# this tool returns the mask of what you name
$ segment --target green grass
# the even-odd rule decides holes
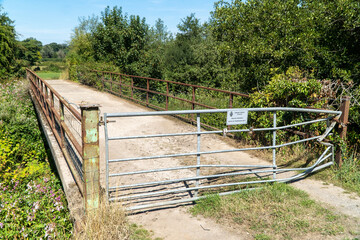
[[[280,184],[267,185],[262,189],[238,193],[223,197],[216,195],[211,195],[206,198],[201,200],[190,210],[192,214],[196,215],[200,214],[204,216],[216,219],[218,222],[232,226],[240,225],[243,228],[249,229],[255,239],[291,239],[301,235],[320,235],[324,238],[329,235],[345,237],[349,237],[357,224],[351,223],[349,219],[342,215],[338,215],[324,208],[310,198],[305,192],[296,189],[288,185]]]
[[[359,156],[355,155],[355,152],[350,154],[344,154],[343,159],[343,163],[341,167],[335,166],[328,168],[317,174],[313,175],[313,178],[322,180],[333,184],[341,187],[349,191],[357,193],[360,197],[360,161]]]
[[[59,79],[61,74],[60,72],[54,72],[44,71],[40,71],[35,73],[41,78],[46,80],[53,79]]]

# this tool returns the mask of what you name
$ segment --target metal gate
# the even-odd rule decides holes
[[[340,111],[292,108],[250,108],[248,109],[222,109],[124,113],[104,113],[105,131],[106,169],[106,196],[110,202],[119,201],[129,210],[136,210],[180,204],[195,201],[209,194],[216,193],[223,195],[259,187],[262,183],[283,182],[292,181],[334,164],[334,147],[325,138],[330,134],[336,123],[336,119],[342,115]],[[277,165],[277,151],[285,147],[297,144],[306,143],[315,141],[324,146],[324,150],[311,166],[290,168],[285,165]],[[121,128],[126,129],[126,118],[135,121],[142,117],[165,118],[184,115],[196,117],[196,126],[187,125],[184,130],[163,132],[151,131],[151,125],[145,132],[140,126],[136,129],[128,129],[126,135]],[[243,124],[229,128],[230,121],[223,123],[224,130],[206,130],[201,127],[202,119],[214,115],[221,115],[221,121],[237,112],[252,114],[268,114],[273,126],[266,128],[260,128],[252,127],[245,117]],[[221,143],[221,136],[208,136],[224,134],[252,134],[260,131],[269,133],[272,138],[271,144],[265,146],[241,148],[233,147]],[[322,122],[327,124],[323,132],[314,136],[305,136],[301,139],[285,143],[277,141],[277,134],[281,131],[318,124]],[[316,119],[278,126],[277,116],[284,113],[297,114],[317,115]],[[272,151],[272,162],[259,164],[254,160],[244,161],[243,151],[266,150]],[[133,152],[133,146],[143,146],[144,150],[140,153]],[[184,151],[183,145],[187,145],[195,149]],[[185,123],[175,120],[175,125],[180,125]],[[171,139],[184,138],[182,142]],[[131,134],[137,131],[141,133]]]

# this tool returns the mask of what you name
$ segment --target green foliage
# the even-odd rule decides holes
[[[224,61],[228,62],[232,69],[237,69],[238,82],[243,90],[265,85],[269,81],[272,68],[279,68],[283,71],[292,66],[297,66],[305,70],[314,70],[315,78],[340,78],[344,80],[352,79],[359,83],[358,71],[359,61],[359,17],[360,6],[356,1],[312,1],[288,0],[279,2],[275,0],[255,0],[247,1],[235,0],[231,2],[220,1],[215,6],[210,25],[214,36],[219,42],[218,48]]]
[[[358,87],[354,89],[353,94],[353,98],[352,96],[349,114],[349,120],[350,124],[348,126],[347,140],[348,140],[350,146],[357,148],[360,146],[360,84]]]
[[[34,109],[28,93],[28,86],[23,82],[18,81],[0,85],[0,207],[0,239],[20,239],[24,238],[35,239],[43,238],[52,239],[65,239],[71,236],[72,223],[69,219],[69,213],[66,207],[66,201],[59,181],[51,171],[49,164],[46,160],[46,151],[38,124]]]
[[[28,182],[12,180],[10,183],[0,183],[0,238],[5,239],[37,239],[41,238],[52,239],[67,239],[71,237],[72,233],[72,225],[64,196],[59,180],[53,175],[42,177]]]
[[[260,91],[256,91],[250,95],[250,107],[294,107],[303,108],[309,106],[320,108],[325,104],[325,99],[319,99],[321,94],[322,86],[321,82],[311,77],[311,74],[308,78],[299,68],[290,68],[283,74],[276,74],[272,77],[270,82]]]
[[[94,59],[103,61],[112,62],[121,68],[126,69],[128,73],[132,74],[134,66],[131,65],[138,61],[146,45],[148,33],[148,26],[145,22],[144,18],[142,19],[138,16],[131,15],[128,19],[127,15],[123,15],[121,8],[115,7],[111,9],[108,7],[102,12],[99,24],[97,24],[95,31],[92,32],[92,46],[94,53]]]
[[[0,6],[0,82],[5,79],[7,79],[16,71],[15,66],[16,62],[15,61],[15,57],[16,39],[15,41],[16,34],[13,22],[7,15],[7,14],[3,12],[1,5]]]
[[[360,196],[360,157],[359,153],[354,150],[349,151],[344,151],[342,155],[343,162],[341,167],[334,166],[319,173],[313,176],[316,178],[328,182],[330,182],[347,190],[356,193]]]
[[[350,190],[356,192],[359,196],[360,194],[360,162],[359,155],[358,157],[355,153],[349,154],[350,153],[346,154],[343,154],[343,163],[341,167],[335,171],[335,179],[341,182],[343,187]]]
[[[285,74],[276,74],[272,77],[270,82],[260,91],[256,91],[251,94],[247,107],[254,108],[281,107],[287,107],[304,108],[308,107],[319,108],[325,108],[327,102],[326,98],[322,98],[322,86],[321,82],[315,79],[296,68],[289,68]],[[277,112],[277,126],[299,123],[312,119],[316,119],[316,114],[305,113]],[[253,112],[249,114],[249,122],[253,127],[262,128],[268,128],[273,126],[273,120],[272,113],[261,112],[259,113]],[[306,127],[293,128],[294,130],[298,130],[316,135],[327,127],[322,123],[316,123]],[[269,144],[272,140],[272,132],[264,133],[265,135],[257,134],[257,139],[266,144]],[[290,138],[294,138],[293,134],[289,134],[283,131],[278,131],[277,136],[277,141],[286,141]]]
[[[42,58],[53,59],[64,59],[66,55],[69,50],[69,46],[66,44],[60,44],[53,42],[54,43],[47,44],[43,46],[41,50],[41,54]]]
[[[3,156],[0,172],[0,181],[6,181],[17,176],[17,175],[24,176],[26,172],[30,171],[30,166],[26,165],[30,162],[39,161],[45,158],[46,152],[43,144],[40,130],[38,128],[36,117],[32,104],[27,91],[27,85],[23,82],[14,82],[10,83],[4,84],[0,87],[0,138],[2,142],[1,148],[5,150],[5,156]]]
[[[61,73],[59,72],[43,71],[39,72],[36,74],[41,78],[45,80],[49,80],[60,79]]]
[[[18,46],[16,52],[17,58],[18,58],[29,63],[25,65],[29,66],[34,66],[37,61],[41,60],[41,56],[40,52],[42,48],[42,43],[34,38],[28,38],[24,40],[19,42],[18,41]]]

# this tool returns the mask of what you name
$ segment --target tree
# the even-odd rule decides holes
[[[203,28],[201,24],[200,25],[200,20],[195,17],[193,13],[181,20],[181,23],[177,26],[180,32],[176,36],[175,40],[168,44],[165,55],[165,59],[166,65],[165,74],[166,78],[181,82],[192,83],[199,83],[199,77],[196,70],[196,61],[195,50],[204,40]]]
[[[9,75],[15,71],[15,57],[16,39],[15,41],[16,34],[13,22],[2,9],[0,4],[0,80],[9,77]]]
[[[152,38],[154,42],[163,43],[165,43],[170,40],[171,36],[171,33],[167,31],[167,26],[165,25],[163,20],[159,18],[159,19],[156,20],[155,25],[156,26],[152,27],[150,34],[152,34]]]
[[[212,32],[218,42],[218,48],[224,61],[231,67],[232,71],[236,72],[238,89],[249,90],[255,87],[262,87],[271,79],[271,69],[277,68],[281,73],[292,66],[297,66],[304,70],[314,73],[316,78],[328,78],[353,79],[358,82],[360,77],[360,66],[359,62],[360,52],[359,42],[360,36],[360,6],[358,1],[345,1],[339,0],[331,1],[323,0],[319,1],[311,0],[251,0],[247,1],[235,0],[230,3],[223,1],[218,2],[212,15],[211,24]]]
[[[201,24],[200,25],[200,20],[197,18],[196,18],[194,13],[189,14],[191,15],[183,19],[181,19],[181,23],[177,25],[178,28],[180,32],[177,36],[178,37],[183,38],[189,40],[199,40],[201,37],[203,32],[203,28]]]
[[[139,61],[142,53],[149,41],[148,34],[149,28],[145,21],[145,18],[141,18],[138,16],[131,15],[129,19],[127,15],[123,15],[122,9],[115,6],[112,10],[108,6],[104,11],[96,28],[92,33],[92,47],[94,51],[94,60],[111,62],[130,73],[135,73],[137,68],[134,64]]]
[[[74,30],[71,38],[70,47],[69,45],[71,59],[76,57],[80,58],[85,61],[93,60],[95,57],[95,52],[93,48],[94,44],[93,34],[96,30],[99,23],[99,18],[93,15],[93,16],[86,18],[79,18],[79,25]]]
[[[34,38],[28,38],[24,40],[19,42],[18,41],[17,57],[20,59],[27,61],[30,66],[35,65],[35,63],[41,59],[41,54],[40,52],[42,48],[42,43]]]
[[[69,46],[66,44],[59,44],[54,42],[43,46],[41,50],[41,54],[42,58],[57,58],[64,59],[68,51]]]

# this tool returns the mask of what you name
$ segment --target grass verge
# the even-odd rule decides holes
[[[73,238],[77,240],[95,239],[104,240],[112,239],[133,240],[151,240],[153,234],[140,226],[135,224],[131,224],[128,220],[124,211],[120,206],[115,204],[111,205],[103,201],[99,208],[88,215],[85,221],[81,227],[82,231],[75,234]]]
[[[359,156],[355,155],[355,152],[350,154],[346,154],[343,158],[343,163],[341,167],[335,166],[328,168],[317,174],[313,175],[314,178],[328,182],[341,187],[349,191],[357,193],[360,197],[360,161]]]
[[[352,151],[345,151],[342,155],[343,164],[340,168],[336,165],[326,168],[310,176],[311,178],[327,182],[343,188],[360,196],[360,154],[354,150]],[[324,149],[316,148],[299,144],[293,146],[280,148],[277,152],[277,165],[283,167],[310,167],[320,155]],[[260,151],[252,151],[251,154],[262,159],[272,162],[272,152],[268,150],[262,150]],[[243,146],[244,143],[240,143],[239,146]]]
[[[223,197],[216,195],[210,195],[206,198],[201,200],[190,210],[193,215],[199,214],[216,219],[218,222],[232,226],[237,225],[250,229],[251,232],[255,239],[295,239],[301,236],[306,236],[311,238],[311,236],[319,236],[325,238],[332,236],[350,237],[357,232],[354,223],[350,223],[348,219],[344,216],[335,214],[329,210],[325,209],[313,200],[304,192],[282,183],[267,185],[262,189],[238,193]]]
[[[61,72],[57,72],[45,71],[39,71],[35,73],[41,78],[45,80],[54,79],[59,79],[61,74]]]

